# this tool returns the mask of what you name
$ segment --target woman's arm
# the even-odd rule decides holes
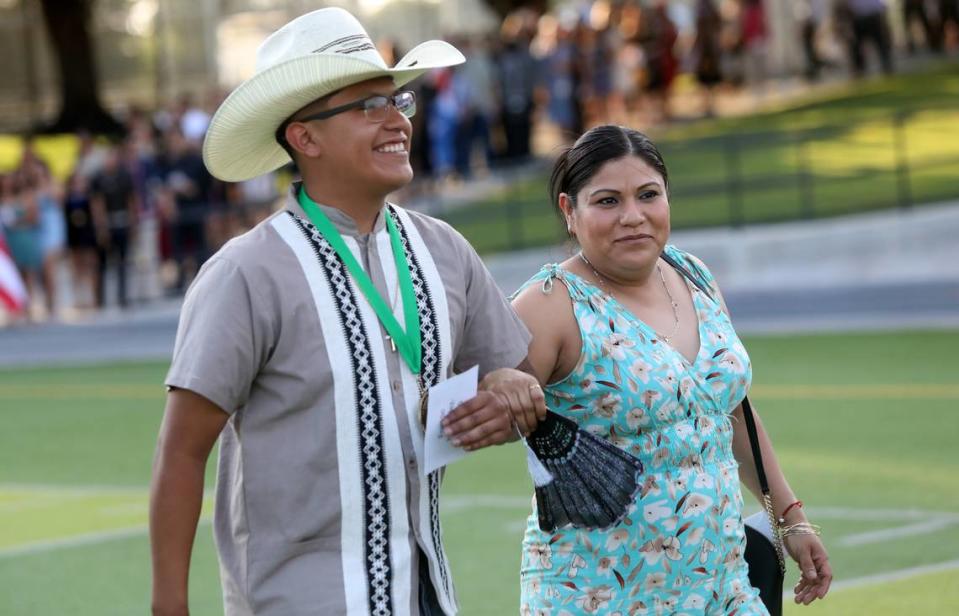
[[[802,577],[794,589],[796,603],[808,604],[817,598],[822,599],[829,590],[832,574],[827,552],[818,536],[809,534],[787,536],[783,545],[799,566]],[[800,523],[809,523],[801,506],[789,506],[798,501],[781,469],[770,439],[757,412],[752,408],[765,472],[767,477],[774,514],[783,521],[783,525],[788,526]],[[733,451],[738,462],[740,479],[761,503],[762,497],[756,467],[743,414],[743,408],[740,404],[733,413]]]
[[[447,415],[442,422],[446,434],[456,444],[470,450],[527,436],[533,431],[546,414],[545,398],[542,387],[555,371],[562,355],[564,335],[568,335],[571,328],[578,337],[578,328],[573,317],[569,297],[562,284],[555,284],[551,293],[543,293],[541,285],[531,285],[512,302],[514,308],[532,334],[527,357],[517,368],[503,368],[487,373],[479,384],[480,393],[491,392],[502,402],[500,407],[487,397],[478,396],[473,403],[465,403]],[[512,426],[499,423],[503,415],[498,408],[506,409]],[[482,403],[489,407],[484,411],[477,411]],[[569,322],[563,323],[562,314],[567,315]],[[485,426],[479,425],[487,422],[496,422]]]
[[[800,568],[801,578],[794,588],[795,602],[807,605],[817,598],[822,599],[828,591],[832,578],[831,568],[828,561],[828,555],[819,537],[813,534],[796,534],[784,538],[784,546]],[[801,506],[792,506],[797,500],[782,471],[768,435],[758,414],[753,407],[753,414],[765,472],[769,486],[774,514],[786,526],[808,522]],[[740,479],[761,503],[763,499],[743,413],[743,408],[741,404],[733,411],[733,451],[738,462]],[[718,300],[724,312],[730,312],[714,279],[710,276],[712,293]],[[696,257],[687,255],[699,270],[706,270],[706,266]]]
[[[534,374],[541,385],[558,380],[573,370],[581,352],[581,343],[578,324],[573,313],[572,302],[565,284],[555,277],[545,291],[542,284],[533,284],[526,288],[513,300],[512,305],[529,330],[532,336],[529,348],[528,360]]]
[[[546,415],[545,398],[542,386],[556,378],[564,369],[568,372],[575,366],[576,358],[567,368],[569,352],[574,345],[577,360],[580,351],[578,328],[573,315],[571,301],[565,286],[554,279],[551,287],[538,284],[530,285],[513,300],[513,307],[530,331],[531,339],[526,360],[514,371],[501,371],[487,376],[480,385],[481,389],[493,391],[504,398],[514,424],[523,436],[527,436]]]

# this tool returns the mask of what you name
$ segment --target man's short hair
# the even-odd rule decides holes
[[[295,149],[290,145],[285,136],[286,127],[295,120],[292,119],[304,109],[319,103],[325,107],[330,98],[341,90],[336,90],[303,106],[292,114],[280,124],[275,133],[275,139],[277,143],[289,156],[296,166]]]

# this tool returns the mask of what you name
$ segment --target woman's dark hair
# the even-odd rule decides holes
[[[633,129],[616,125],[601,125],[593,128],[586,132],[570,147],[564,150],[555,162],[549,184],[550,201],[557,207],[560,193],[568,193],[575,206],[575,197],[582,188],[599,170],[607,162],[631,155],[637,156],[661,174],[667,193],[669,188],[667,168],[659,151],[655,145],[645,134]]]

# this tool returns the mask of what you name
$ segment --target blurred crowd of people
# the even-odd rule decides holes
[[[669,119],[673,87],[679,74],[688,74],[701,115],[714,114],[716,89],[765,84],[771,33],[766,0],[697,0],[677,14],[677,5],[666,0],[595,0],[541,14],[523,8],[506,17],[498,31],[484,36],[450,37],[469,59],[464,65],[435,71],[415,84],[420,111],[415,117],[412,157],[419,188],[427,191],[442,183],[468,180],[477,173],[525,162],[533,152],[534,127],[552,131],[554,144],[571,141],[590,126],[609,122],[643,127]],[[65,181],[58,184],[27,138],[20,166],[0,177],[0,226],[31,296],[43,297],[48,316],[61,309],[56,275],[65,259],[70,264],[73,308],[82,310],[183,291],[202,261],[229,238],[267,216],[279,198],[276,173],[236,185],[215,181],[204,168],[199,150],[216,100],[203,107],[185,96],[173,107],[150,113],[134,109],[125,115],[126,138],[112,143],[79,133],[76,165]],[[804,75],[811,81],[838,59],[822,55],[824,37],[846,52],[852,76],[865,74],[867,56],[875,54],[884,73],[894,69],[886,0],[798,0],[791,4],[798,38],[805,57]],[[959,37],[959,0],[905,0],[902,5],[908,50],[939,52],[955,46]],[[153,292],[130,292],[128,274],[145,270],[158,281]],[[393,44],[382,42],[381,52],[389,63],[403,55]],[[107,298],[105,281],[108,270],[116,298]]]
[[[770,76],[767,64],[772,34],[767,0],[700,0],[684,5],[666,0],[595,0],[541,14],[523,8],[507,16],[497,34],[451,39],[470,58],[466,64],[436,72],[418,86],[419,104],[428,111],[417,119],[418,142],[427,144],[416,158],[420,176],[467,178],[479,167],[516,162],[530,155],[533,126],[550,125],[560,141],[569,141],[590,126],[607,122],[647,126],[670,118],[674,83],[683,72],[693,77],[701,115],[714,115],[716,89],[763,85]],[[868,56],[876,55],[882,72],[893,72],[889,6],[885,0],[795,0],[790,6],[807,79],[817,80],[825,68],[846,66],[854,77],[865,75]],[[908,0],[903,3],[903,20],[909,50],[944,51],[949,39],[956,46],[959,0]],[[402,54],[387,47],[383,55],[396,59]]]
[[[76,163],[66,179],[59,183],[52,175],[48,164],[37,154],[32,138],[25,138],[21,163],[11,172],[0,175],[0,224],[12,257],[31,297],[43,298],[48,317],[62,309],[93,310],[108,304],[123,307],[150,294],[141,290],[133,297],[128,279],[131,273],[158,280],[156,293],[181,294],[203,261],[230,237],[253,224],[269,212],[277,196],[276,178],[268,175],[249,182],[228,185],[214,180],[203,165],[200,149],[210,115],[185,97],[175,109],[149,114],[134,109],[125,120],[126,136],[121,140],[98,139],[88,133],[78,133]],[[60,296],[57,274],[63,261],[68,262],[70,275],[70,306]],[[112,293],[107,297],[109,271]]]

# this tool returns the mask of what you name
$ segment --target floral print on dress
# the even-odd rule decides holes
[[[742,555],[745,545],[737,464],[733,455],[731,413],[746,394],[751,380],[751,366],[746,352],[720,304],[689,283],[697,318],[701,348],[692,363],[610,295],[556,264],[546,266],[523,286],[540,283],[547,292],[557,279],[568,289],[584,344],[579,362],[567,377],[545,387],[548,408],[576,421],[584,429],[605,439],[643,460],[644,478],[636,499],[622,523],[606,530],[562,528],[550,534],[539,531],[535,502],[524,536],[521,575],[521,613],[542,616],[613,615],[630,616],[763,615],[768,614],[750,583]],[[668,245],[665,250],[680,263],[685,263],[709,285],[712,297],[719,297],[713,278],[700,261]]]

